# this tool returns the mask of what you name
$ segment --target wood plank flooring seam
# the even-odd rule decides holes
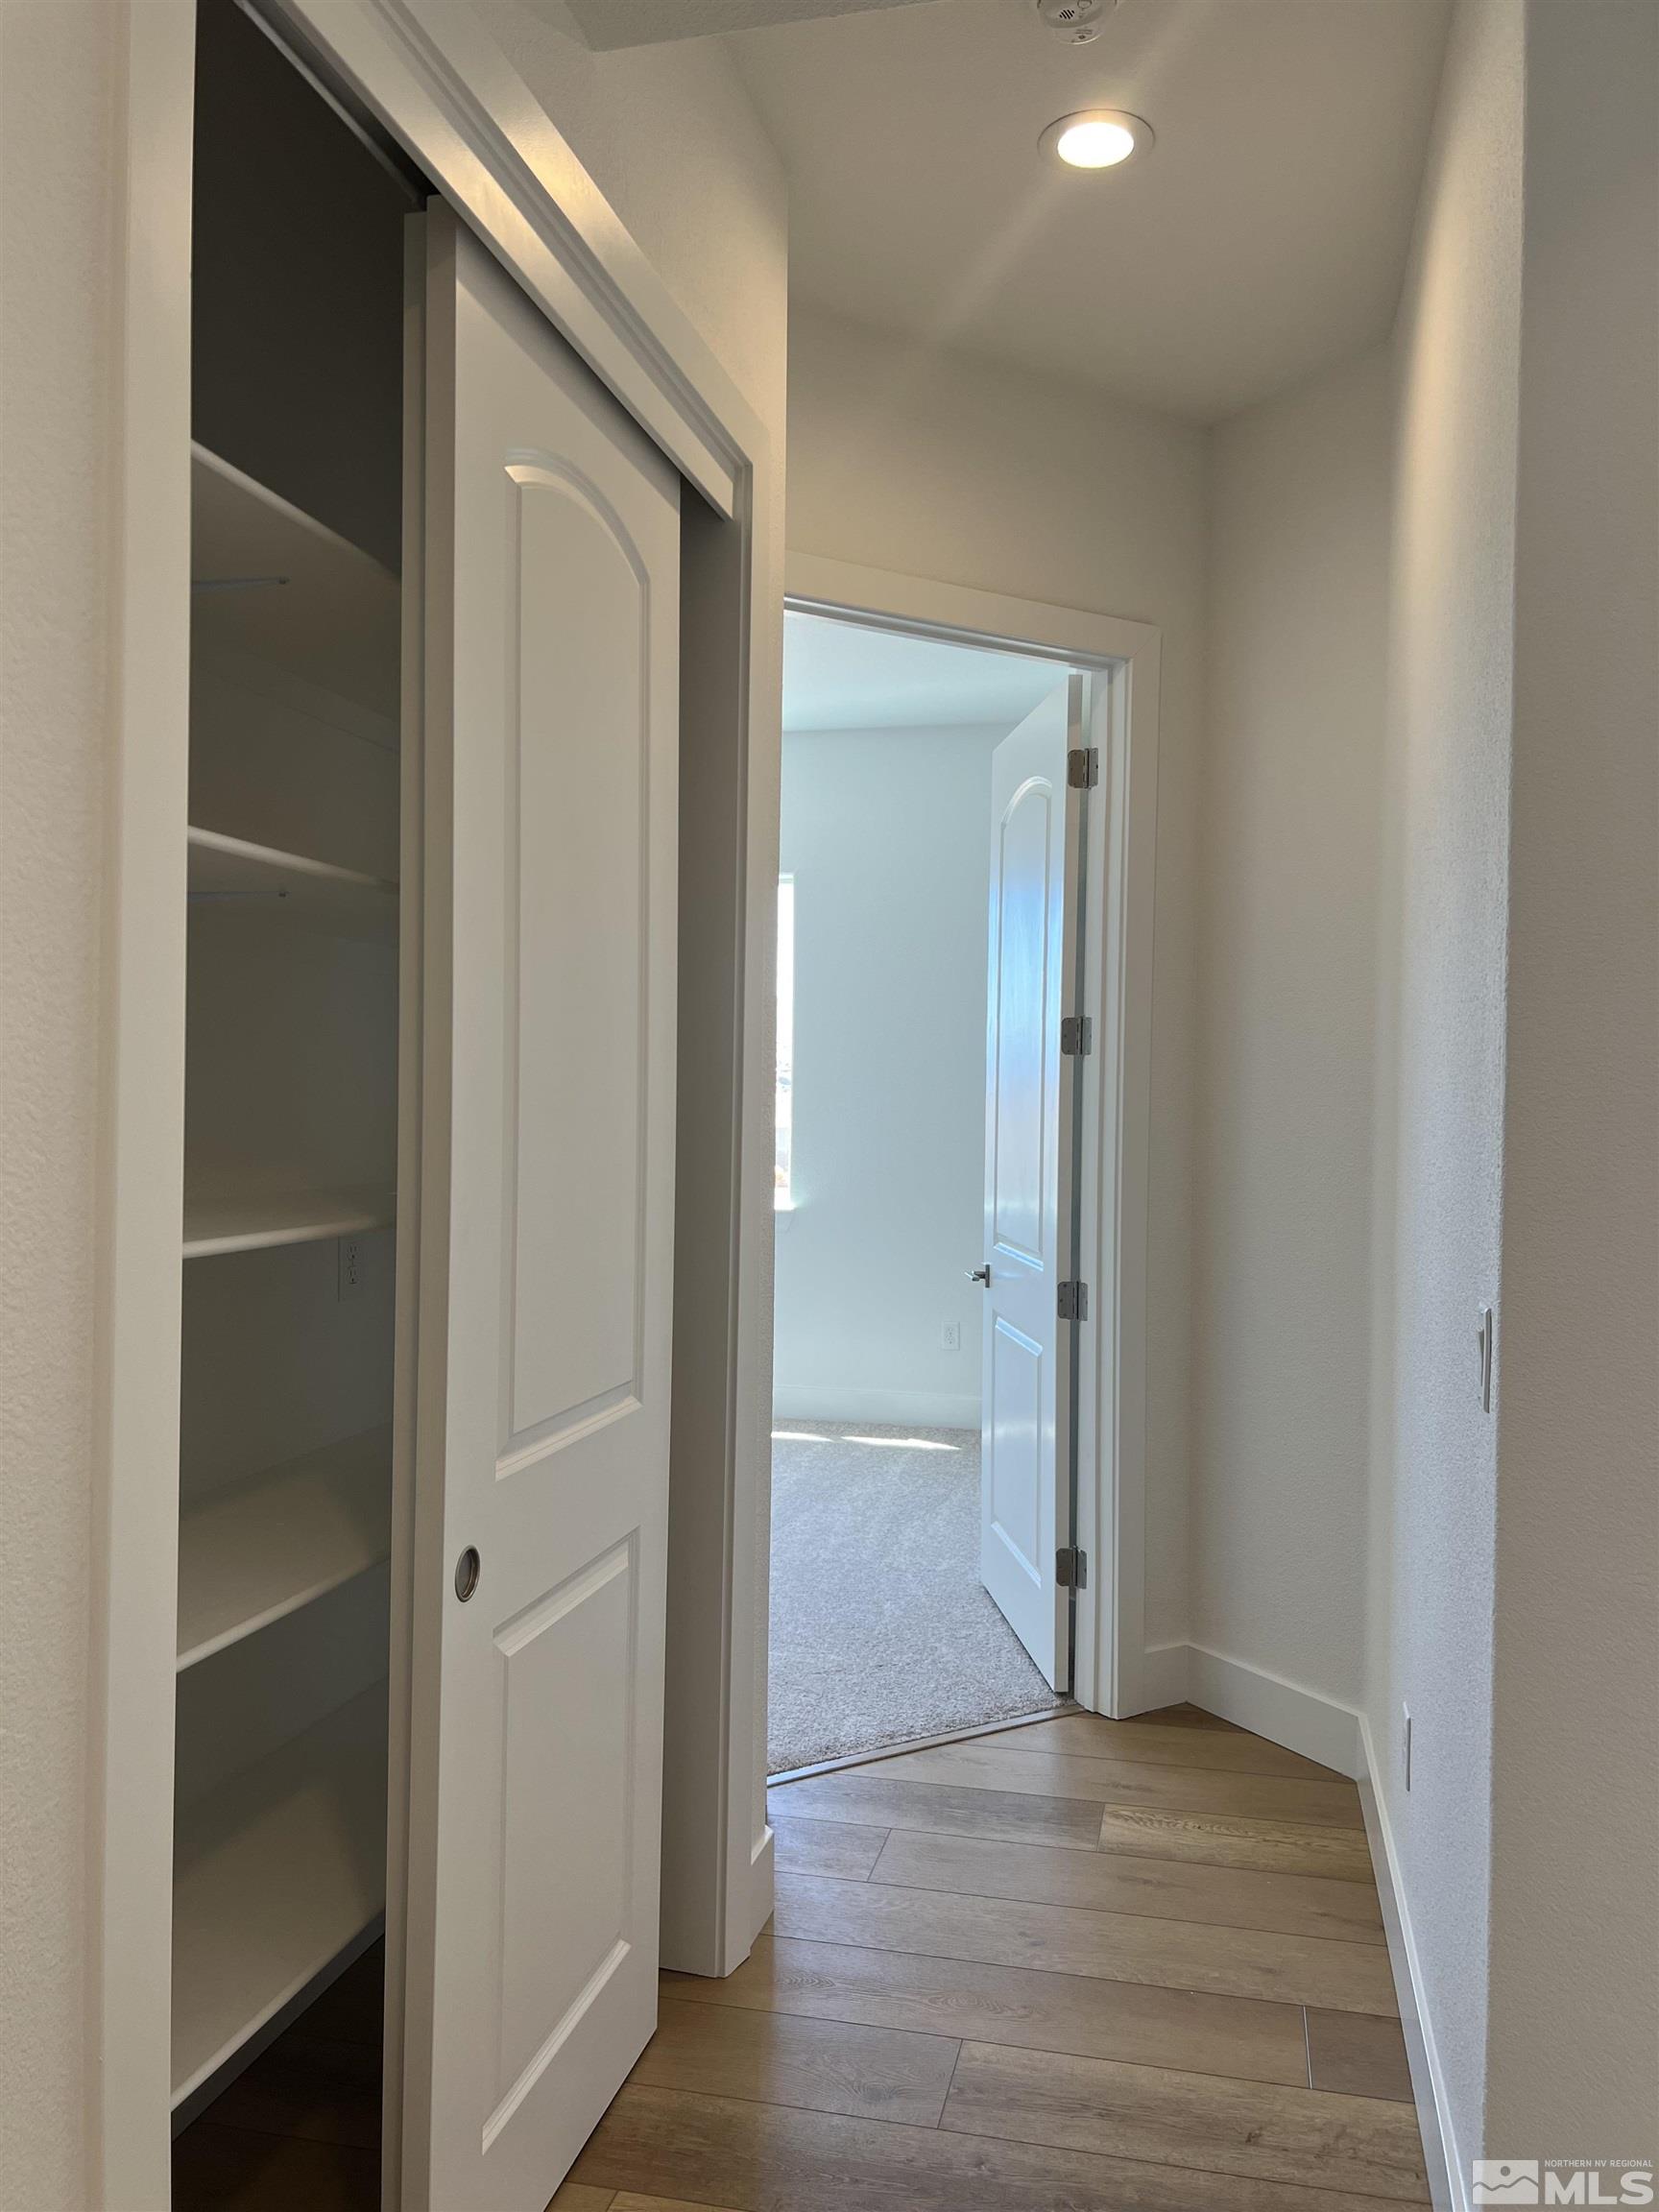
[[[1084,1912],[1115,1918],[1144,1920],[1184,1928],[1211,1928],[1262,1936],[1282,1935],[1298,1941],[1334,1943],[1364,1950],[1386,1949],[1385,1939],[1377,1942],[1358,1936],[1339,1936],[1267,1927],[1258,1922],[1226,1920],[1174,1913],[1146,1913],[1126,1906],[1098,1906],[1012,1895],[1004,1890],[945,1889],[930,1885],[876,1879],[874,1871],[869,1876],[852,1877],[814,1872],[810,1878],[846,1880],[872,1889],[894,1889],[924,1896],[942,1896],[998,1903],[1026,1904],[1049,1910]],[[1311,1876],[1303,1879],[1315,1880],[1324,1878]]]
[[[1183,2074],[1199,2080],[1214,2081],[1228,2087],[1252,2086],[1265,2088],[1279,2086],[1299,2091],[1302,2085],[1293,2083],[1274,2084],[1259,2081],[1257,2078],[1216,2074],[1202,2068],[1118,2057],[1097,2062],[1092,2054],[1083,2054],[1033,2044],[1006,2045],[983,2034],[958,2039],[963,2047],[971,2043],[979,2049],[1005,2051],[1021,2057],[1076,2058],[1085,2063],[1101,2063],[1154,2075]],[[1310,2081],[1306,2086],[1317,2096],[1357,2096],[1359,2092],[1317,2090]],[[961,2048],[952,2068],[951,2087],[961,2064]],[[824,2107],[790,2105],[791,2109],[820,2110]],[[882,2120],[880,2125],[915,2125],[910,2123]],[[733,2095],[736,2092],[696,2092],[712,2095]],[[772,2102],[768,2100],[740,2099],[744,2102]],[[1379,2097],[1371,2102],[1385,2103],[1392,2102]],[[950,2088],[945,2099],[949,2105]]]
[[[883,1957],[929,1959],[956,1965],[1000,1968],[1013,1972],[1044,1974],[1099,1988],[1154,1988],[1184,1996],[1210,1996],[1228,2003],[1275,2005],[1306,2013],[1310,2007],[1302,2000],[1230,1991],[1196,1989],[1190,1984],[1151,1982],[1108,1975],[1092,1975],[1050,1964],[1032,1965],[976,1958],[963,1958],[954,1953],[902,1949],[891,1945],[863,1942],[844,1935],[829,1937],[782,1933],[776,1940],[826,1944]],[[1358,2008],[1323,2006],[1315,2008],[1340,2011],[1353,2018],[1394,2023],[1396,2016]],[[728,2001],[717,1998],[700,1999],[688,1984],[675,1984],[672,1993],[679,2001],[718,2005]],[[792,2013],[787,2007],[773,2005],[764,2009],[785,2012],[789,2017],[819,2017],[823,2015]]]
[[[927,1929],[836,1930],[831,1936],[811,1922],[811,1876],[781,1877],[779,1903],[785,1911],[774,1917],[774,1932],[781,1936],[807,1940],[830,1940],[887,1954],[1025,1967],[1099,1981],[1300,2005],[1316,2002],[1324,2008],[1387,2018],[1387,2012],[1363,2002],[1344,2003],[1338,1990],[1312,1997],[1263,1987],[1221,1987],[1223,1975],[1238,1982],[1262,1969],[1248,1963],[1230,1969],[1226,1961],[1206,1964],[1200,1979],[1198,1965],[1190,1960],[1188,1979],[1168,1979],[1158,1960],[1146,1960],[1144,1972],[1089,1972],[1065,1963],[1064,1947],[1058,1957],[996,1958],[983,1949],[968,1951],[941,1947],[946,1931],[929,1938]],[[1175,1945],[1183,1936],[1203,1936],[1210,1924],[1103,1911],[1084,1907],[1035,1905],[1001,1899],[981,1902],[1009,1908],[995,1924],[1007,1925],[1016,1915],[1040,1918],[1062,1946],[1070,1923],[1084,1936],[1089,1922],[1101,1923],[1103,1939],[1110,1939],[1113,1922],[1132,1920],[1137,1928],[1179,1932],[1168,1938]],[[1284,1937],[1306,1949],[1309,1970],[1322,1959],[1337,1976],[1350,1969],[1362,1980],[1382,1981],[1391,1993],[1386,1950],[1330,1936]],[[857,1897],[876,1901],[871,1909],[879,1914],[881,1897],[926,1899],[937,1906],[981,1901],[954,1898],[952,1894],[871,1883],[855,1886]],[[1236,1930],[1223,1933],[1271,1941],[1271,1932]],[[1128,1963],[1120,1954],[1117,1961],[1101,1960],[1104,1965]],[[876,1932],[886,1939],[867,1940]]]
[[[1099,2054],[1073,2050],[1058,2044],[1010,2044],[985,2033],[956,2038],[942,2037],[937,2031],[922,2029],[892,2029],[892,2033],[928,2035],[937,2040],[956,2040],[958,2049],[951,2075],[951,2086],[960,2064],[962,2045],[969,2042],[991,2048],[1054,2057],[1094,2059]],[[1265,2077],[1222,2074],[1209,2068],[1189,2064],[1174,2067],[1167,2062],[1116,2056],[1108,2062],[1156,2074],[1182,2072],[1205,2080],[1231,2084],[1255,2081],[1269,2086]],[[1106,1977],[1066,1975],[1064,1969],[1046,1968],[1012,1970],[1037,1972],[1084,1983],[1094,1989],[1167,1987],[1179,1995],[1206,1993],[1187,1991],[1181,1984],[1152,1984],[1118,1982]],[[775,2003],[751,2008],[764,2015],[809,2021],[828,2020],[839,2025],[854,2026],[868,2024],[820,2012],[792,2010],[787,2004]],[[881,1956],[938,1958],[939,1954],[892,1953],[883,1947],[842,1942],[845,1949],[870,1951]],[[675,1984],[674,1998],[683,2003],[702,2002],[714,2008],[728,2002],[717,1998],[699,1999],[681,1984]],[[735,2091],[696,2091],[685,2089],[685,2094],[736,2097],[739,2102],[768,2104],[777,2100],[745,2098]],[[1292,2009],[1287,2000],[1222,1997],[1221,2002],[1274,2005]],[[1321,2088],[1312,2081],[1310,2056],[1308,2061],[1309,2078],[1306,2086],[1319,2095],[1364,2095],[1353,2090],[1334,2091]],[[1304,2049],[1308,2050],[1307,2006],[1297,2005],[1293,2008],[1301,2016]],[[779,2108],[825,2111],[826,2107],[779,2104]],[[1386,2020],[1388,2015],[1354,2014],[1356,2018]],[[916,2125],[882,2120],[880,2125]],[[985,1962],[950,1960],[946,1962],[974,1964]],[[1299,2087],[1303,2084],[1284,2083],[1287,2087]],[[1391,2102],[1379,2096],[1375,2102]],[[945,2097],[949,2104],[950,2084]]]
[[[1314,2088],[1312,2059],[1309,2022],[1308,2007],[1305,2003],[1301,2008],[1304,2046],[1307,2060],[1308,2076],[1308,2084],[1310,2090]]]
[[[958,1835],[941,1836],[896,1828],[888,1832],[868,1872],[874,1881],[967,1897],[1087,1906],[1286,1935],[1320,1934],[1385,1948],[1386,1938],[1375,1887],[1335,1875],[1211,1863],[1151,1849],[1141,1855],[1118,1849],[1056,1850],[1046,1845]]]
[[[939,2116],[934,2125],[936,2129],[942,2129],[945,2115],[960,2066],[963,2048],[967,2039],[959,2037],[955,2060],[953,2062],[951,2073],[941,2106]]]
[[[1386,1947],[1356,1938],[1267,1929],[1249,1923],[1205,1920],[1184,1915],[1137,1912],[1131,1909],[1014,1898],[992,1892],[983,1894],[983,1902],[1025,1906],[1035,1911],[1087,1914],[1095,1919],[1134,1920],[1175,1929],[1218,1929],[1241,1935],[1271,1936],[1279,1934],[1295,1942],[1336,1946],[1338,1950],[1371,1953]],[[982,1897],[980,1892],[938,1889],[923,1885],[878,1881],[868,1876],[857,1887],[874,1891],[891,1890],[921,1897],[957,1898],[971,1903]],[[795,1879],[822,1880],[838,1878],[815,1874]],[[901,1949],[890,1945],[878,1945],[874,1948]],[[923,1955],[954,1956],[935,1953]]]
[[[1221,2081],[1265,2081],[1265,2077],[1250,2075],[1227,2075],[1189,2064],[1173,2070],[1166,2061],[1151,2059],[1140,2060],[1118,2056],[1112,2063],[1137,2067],[1155,2073],[1175,2070],[1190,2072],[1202,2078]],[[960,2042],[971,2040],[988,2047],[1031,2053],[1041,2056],[1089,2058],[1098,2055],[1063,2044],[998,2044],[994,2037],[982,2033],[972,2038],[960,2038]],[[1351,2088],[1334,2090],[1312,2080],[1311,2073],[1306,2084],[1288,2083],[1282,2085],[1298,2087],[1305,2086],[1317,2095],[1339,2095],[1387,2104],[1407,2101],[1389,2097],[1381,2092]],[[864,2023],[854,2020],[842,2021],[840,2016],[815,2012],[793,2012],[787,2007],[775,2005],[764,2008],[768,2014],[793,2019],[812,2021],[827,2020],[845,2025],[860,2025]],[[828,2112],[830,2108],[811,2105],[789,2104],[786,2108]],[[697,2092],[711,2095],[739,2095],[733,2091]],[[936,2031],[918,2030],[895,2032],[937,2034]],[[743,2102],[777,2103],[776,2100],[747,2100]],[[913,2122],[900,2123],[886,2122],[890,2125],[918,2125]],[[952,2083],[960,2058],[952,2068]],[[865,2115],[840,2114],[845,2117],[866,2117]],[[1103,1986],[1138,1986],[1107,1984]],[[1381,2017],[1369,2015],[1354,2015],[1366,2018]]]
[[[1414,2116],[1408,2109],[1339,2097],[1334,2103],[1301,2087],[1263,2092],[1235,2083],[1215,2083],[1178,2070],[1145,2070],[1130,2064],[1070,2061],[972,2042],[965,2049],[945,2124],[967,2131],[1203,2172],[1217,2172],[1282,2185],[1324,2187],[1338,2179],[1355,2190],[1398,2201],[1419,2201],[1428,2182]]]
[[[880,1777],[963,1791],[1011,1791],[1035,1796],[1173,1812],[1219,1812],[1363,1833],[1363,1820],[1357,1786],[1334,1772],[1321,1777],[1235,1771],[1198,1765],[1170,1765],[1044,1748],[997,1750],[970,1742],[913,1753],[884,1763],[888,1772]]]
[[[742,2104],[761,2110],[805,2112],[822,2120],[848,2120],[862,2128],[906,2133],[936,2133],[993,2149],[1020,2146],[1032,2150],[1117,2159],[1123,2154],[1074,2152],[1070,2146],[1030,2137],[989,2134],[977,2129],[945,2127],[942,2120],[933,2129],[919,2129],[914,2123],[826,2112],[817,2107],[779,2104],[773,2101],[743,2097],[730,2092],[678,2087],[671,2092],[675,2097],[713,2105]],[[1174,2174],[1204,2176],[1231,2183],[1264,2179],[1223,2167],[1190,2165],[1140,2152],[1124,2159],[1123,2163],[1154,2166]],[[1348,2196],[1377,2205],[1413,2203],[1412,2200],[1356,2187],[1345,2180],[1343,2187]],[[1285,2182],[1305,2195],[1314,2195],[1327,2185],[1317,2181]],[[626,2196],[638,2193],[624,2189],[617,2193]]]
[[[912,2120],[897,2120],[867,2112],[854,2112],[776,2097],[756,2097],[734,2088],[706,2089],[685,2083],[641,2082],[637,2087],[666,2090],[675,2096],[691,2097],[718,2104],[738,2104],[769,2110],[802,2112],[827,2119],[843,2119],[872,2127],[938,2129],[942,2124],[944,2105],[942,2102],[940,2118],[929,2124]],[[951,2076],[952,2082],[961,2056],[961,2039],[956,2039],[958,2046]],[[623,2087],[633,2084],[632,2075]]]
[[[923,1833],[963,1833],[962,1816],[973,1816],[972,1833],[1089,1851],[1098,1848],[1106,1810],[1098,1802],[1026,1792],[1001,1792],[985,1784],[951,1786],[908,1775],[879,1775],[852,1770],[796,1782],[769,1794],[768,1810],[788,1817],[812,1816],[810,1805],[829,1806],[816,1816],[854,1825],[902,1827]],[[862,1813],[858,1806],[859,1790],[878,1793]],[[781,1800],[773,1807],[771,1794]]]
[[[1132,1747],[1108,1752],[1064,1751],[1057,1755],[1111,1766],[1128,1766],[1153,1768],[1161,1772],[1220,1774],[1260,1779],[1289,1780],[1299,1779],[1341,1782],[1349,1779],[1336,1769],[1321,1767],[1317,1773],[1305,1775],[1277,1767],[1216,1766],[1211,1762],[1137,1758]],[[1046,1750],[998,1743],[983,1739],[986,1749],[1022,1757],[1045,1757]]]
[[[861,1881],[868,1880],[891,1837],[891,1829],[876,1824],[844,1822],[779,1812],[772,1819],[775,1864],[779,1871],[810,1871],[834,1879]],[[804,1852],[817,1862],[805,1867],[794,1863]],[[830,1863],[839,1850],[849,1863],[841,1867]],[[868,1863],[858,1867],[857,1861],[867,1855]]]
[[[1192,2165],[1174,2160],[1158,2158],[1142,2150],[1130,2156],[1115,2153],[1080,2153],[1084,2155],[1123,2156],[1123,2162],[1159,2166],[1171,2173],[1206,2176],[1231,2183],[1258,2179],[1272,2187],[1272,2181],[1225,2167]],[[956,2128],[943,2130],[968,2141],[986,2144],[1020,2143],[1036,2150],[1066,2151],[1071,2147],[1032,2138],[988,2135],[976,2130]],[[1349,2197],[1361,2199],[1368,2204],[1416,2207],[1420,2204],[1425,2212],[1430,2212],[1430,2199],[1415,2200],[1361,2188],[1345,2179],[1341,2186]],[[1305,2180],[1281,2184],[1307,2193],[1321,2192],[1326,2186],[1324,2182]],[[872,2122],[872,2126],[894,2126],[888,2122]]]
[[[1026,1969],[894,1954],[849,1945],[768,1937],[732,1982],[700,1984],[697,1994],[707,2009],[734,2005],[804,2020],[821,2018],[944,2034],[1013,2048],[1026,2045],[1077,2057],[1142,2057],[1148,2062],[1221,2077],[1302,2086],[1305,2074],[1304,2037],[1295,2008],[1287,2003],[1209,1995]]]

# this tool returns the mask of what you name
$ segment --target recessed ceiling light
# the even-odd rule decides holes
[[[1154,132],[1143,119],[1123,111],[1102,108],[1080,111],[1058,119],[1042,133],[1039,148],[1070,167],[1098,169],[1118,165],[1135,154],[1151,148]]]

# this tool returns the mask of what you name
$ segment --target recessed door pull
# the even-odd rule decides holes
[[[454,1575],[454,1585],[457,1597],[463,1603],[470,1599],[478,1586],[481,1569],[480,1554],[474,1547],[468,1547],[458,1558]]]

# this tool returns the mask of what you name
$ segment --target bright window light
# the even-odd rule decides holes
[[[775,1209],[781,1211],[792,1209],[794,981],[795,927],[795,885],[792,874],[780,877],[778,894],[776,1083],[775,1099]]]
[[[901,1438],[848,1434],[843,1441],[878,1448],[928,1452],[958,1453],[960,1448],[938,1440],[918,1438]]]

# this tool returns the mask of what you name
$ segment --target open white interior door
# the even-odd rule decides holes
[[[448,2212],[541,2212],[655,2027],[657,1980],[674,1130],[679,485],[673,469],[456,220],[438,206],[427,221],[421,1247],[412,1669],[403,2203]]]
[[[1071,1085],[1062,1077],[1061,1021],[1070,1001],[1073,967],[1068,878],[1077,841],[1069,829],[1068,753],[1081,694],[1080,679],[1062,679],[1055,689],[995,751],[992,762],[984,1216],[980,1575],[984,1585],[1051,1687],[1070,1686],[1070,1592],[1057,1574],[1057,1551],[1070,1543],[1070,1372],[1073,1328],[1058,1311],[1071,1243]]]

